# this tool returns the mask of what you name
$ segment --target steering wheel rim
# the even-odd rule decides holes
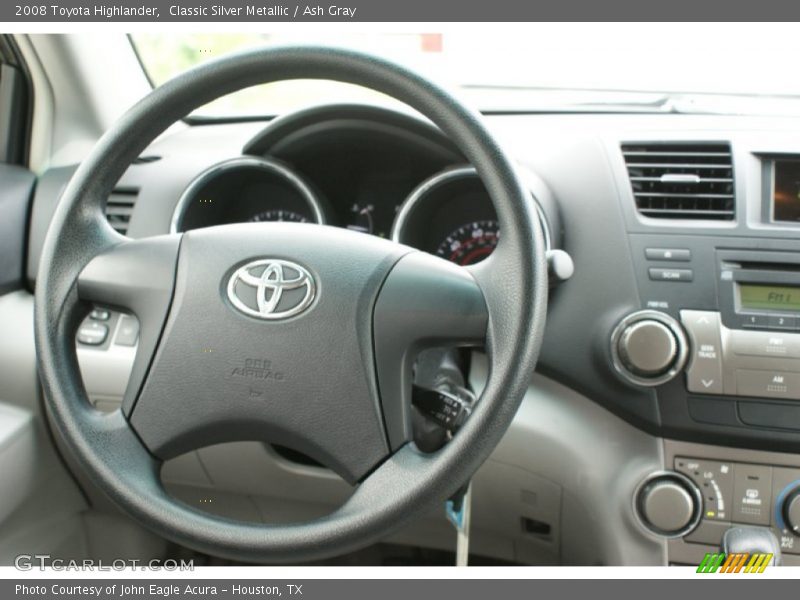
[[[381,538],[416,515],[453,494],[488,457],[512,421],[533,372],[544,329],[547,289],[543,238],[537,214],[513,165],[483,125],[481,117],[461,104],[445,90],[401,66],[356,51],[319,47],[283,47],[256,50],[219,59],[192,69],[156,89],[126,113],[99,141],[73,176],[58,205],[45,240],[35,291],[35,333],[39,372],[53,424],[91,479],[133,518],[165,538],[209,554],[249,561],[287,562],[318,559],[357,549]],[[151,350],[141,370],[142,392],[157,371],[157,358],[164,353],[175,308],[176,275],[186,248],[215,242],[230,247],[230,230],[182,238],[181,234],[131,242],[111,229],[103,214],[105,200],[129,164],[169,125],[215,98],[257,84],[301,78],[333,80],[367,87],[401,100],[427,117],[453,141],[475,167],[493,201],[503,235],[494,253],[485,261],[467,269],[442,265],[441,261],[387,241],[373,247],[382,277],[373,286],[370,335],[381,328],[390,339],[384,349],[376,343],[376,354],[407,362],[420,338],[408,339],[406,348],[396,348],[401,329],[387,325],[399,311],[402,318],[424,314],[423,325],[445,329],[424,338],[429,341],[458,340],[475,345],[475,327],[481,327],[491,371],[477,408],[458,434],[442,450],[427,456],[386,429],[390,452],[363,474],[351,473],[359,484],[351,499],[330,515],[303,524],[267,525],[235,522],[193,509],[169,497],[159,480],[160,461],[128,418],[134,408],[105,415],[91,409],[81,379],[74,347],[74,332],[87,309],[87,301],[98,300],[133,310],[142,321],[142,345],[150,325]],[[356,244],[360,253],[374,251],[362,241],[332,232],[325,240],[333,247]],[[388,424],[387,411],[403,411],[408,407],[383,405],[379,412]],[[409,364],[385,379],[409,386],[401,380]],[[273,231],[287,240],[303,236],[291,229]],[[443,311],[441,290],[456,309]],[[411,297],[402,291],[412,284],[422,292]],[[146,315],[155,303],[164,314]],[[468,324],[468,332],[457,331],[461,319]],[[486,309],[478,309],[477,289]],[[246,229],[236,229],[236,235],[250,235]],[[139,287],[132,293],[130,280]]]

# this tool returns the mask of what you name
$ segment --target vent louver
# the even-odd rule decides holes
[[[129,225],[138,194],[138,189],[132,188],[116,188],[109,196],[106,207],[106,217],[110,225],[118,232],[126,236]]]
[[[642,215],[653,218],[708,220],[732,220],[735,216],[734,181],[731,149],[729,143],[664,143],[645,142],[623,144],[622,148],[638,210]]]

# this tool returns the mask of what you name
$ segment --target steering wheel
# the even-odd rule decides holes
[[[246,561],[289,562],[324,558],[367,546],[452,494],[474,474],[508,429],[534,370],[545,322],[547,279],[543,240],[536,211],[510,160],[474,113],[433,83],[398,65],[355,51],[317,47],[259,49],[206,63],[153,90],[108,130],[74,174],[57,207],[45,241],[35,292],[35,328],[39,373],[54,426],[93,481],[133,518],[162,536],[199,551]],[[131,162],[170,124],[218,97],[257,84],[301,78],[334,80],[367,87],[405,102],[435,123],[475,166],[494,204],[503,236],[491,257],[466,269],[388,240],[333,227],[296,224],[236,224],[136,240],[117,234],[106,221],[103,208],[111,190]],[[356,487],[349,500],[331,514],[307,523],[269,525],[238,522],[207,514],[171,498],[160,482],[161,462],[197,447],[237,440],[262,440],[299,450],[326,465]],[[435,453],[424,454],[413,444],[410,420],[413,360],[420,349],[444,346],[485,346],[490,365],[488,381],[470,418],[449,443]],[[94,302],[134,313],[140,322],[140,341],[122,409],[106,415],[92,409],[83,386],[75,352],[75,330]]]

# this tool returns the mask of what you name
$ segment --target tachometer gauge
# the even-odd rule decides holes
[[[499,237],[499,230],[497,221],[491,220],[481,220],[466,224],[453,231],[440,243],[436,250],[437,255],[457,264],[464,266],[474,264],[489,256],[496,247]]]
[[[273,209],[261,212],[260,212],[250,217],[249,222],[296,222],[305,223],[310,222],[308,218],[300,214],[293,211],[281,209]]]

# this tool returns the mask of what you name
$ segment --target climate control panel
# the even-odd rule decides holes
[[[759,464],[744,463],[676,456],[673,465],[674,472],[691,481],[700,494],[699,518],[695,527],[684,536],[685,541],[718,546],[725,531],[731,527],[742,525],[769,527],[773,529],[781,544],[782,552],[790,554],[800,554],[800,469]]]

